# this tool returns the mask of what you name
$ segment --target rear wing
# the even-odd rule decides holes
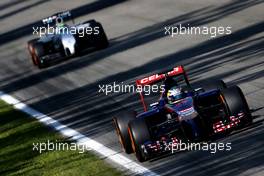
[[[58,18],[61,18],[63,20],[67,20],[72,19],[72,13],[71,15],[70,11],[63,11],[65,12],[60,12],[53,15],[49,17],[43,19],[42,21],[44,25],[49,25],[47,24],[51,25],[55,25]]]
[[[177,76],[179,75],[183,75],[186,83],[189,87],[190,86],[189,81],[187,77],[186,73],[183,66],[181,65],[179,66],[177,66],[172,69],[164,71],[163,71],[160,73],[155,74],[141,79],[136,80],[136,83],[137,87],[142,87],[148,85],[152,85],[158,82],[164,81],[166,78],[171,77]],[[147,107],[144,98],[144,96],[141,91],[140,94],[140,98],[143,105],[144,111],[147,111]]]
[[[171,70],[163,71],[162,73],[158,73],[141,79],[137,80],[136,81],[136,85],[138,86],[151,85],[157,82],[165,80],[167,77],[171,77],[176,76],[181,74],[185,74],[185,72],[183,66],[178,66],[176,67],[175,67]]]

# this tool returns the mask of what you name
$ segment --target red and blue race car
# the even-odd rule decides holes
[[[125,152],[129,154],[134,152],[138,160],[142,162],[168,151],[170,145],[177,145],[178,141],[195,142],[205,141],[219,134],[226,134],[238,128],[243,127],[252,123],[252,117],[247,102],[243,93],[238,86],[227,87],[225,83],[221,80],[196,88],[192,87],[189,81],[183,66],[177,66],[171,70],[156,74],[150,76],[136,81],[137,87],[159,85],[163,90],[156,95],[146,96],[144,92],[140,92],[140,97],[144,110],[144,112],[138,114],[133,111],[124,113],[118,116],[113,118],[119,140]],[[157,102],[152,102],[154,97]]]

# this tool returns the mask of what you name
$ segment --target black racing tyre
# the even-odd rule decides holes
[[[103,49],[108,47],[109,46],[109,42],[106,34],[101,24],[99,22],[98,24],[97,22],[96,27],[99,27],[99,34],[95,35],[96,39],[96,46],[94,46],[98,49]]]
[[[40,58],[45,55],[45,52],[42,44],[40,43],[36,43],[34,46],[34,59],[37,64],[37,65],[40,69],[45,67],[47,66],[45,62]]]
[[[245,118],[243,119],[242,120],[242,126],[250,124],[253,120],[252,117],[248,104],[244,95],[241,89],[237,86],[232,86],[232,87],[222,90],[221,93],[223,96],[225,100],[226,105],[228,110],[229,116],[235,116],[239,113],[243,112],[245,114]]]
[[[30,56],[32,61],[34,65],[37,65],[36,61],[34,59],[34,46],[38,39],[33,39],[29,41],[28,41],[27,45]]]
[[[227,86],[223,80],[218,80],[216,81],[205,83],[204,87],[203,85],[203,90],[205,91],[209,91],[215,89],[223,90],[227,88]]]
[[[149,159],[147,155],[146,155],[141,147],[141,145],[145,143],[146,141],[150,141],[151,138],[149,132],[148,128],[144,119],[139,118],[132,121],[130,121],[128,129],[131,141],[132,147],[135,153],[138,160],[138,161],[143,162]]]
[[[120,143],[122,147],[127,154],[129,154],[133,152],[131,142],[128,131],[128,125],[130,121],[134,120],[136,115],[135,114],[134,112],[129,112],[121,114],[117,117],[114,117],[113,119],[115,127],[119,140]]]

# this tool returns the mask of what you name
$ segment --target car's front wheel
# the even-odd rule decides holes
[[[222,94],[225,100],[225,102],[227,106],[229,116],[236,116],[240,113],[242,113],[244,114],[244,118],[241,119],[242,123],[241,122],[242,126],[250,124],[253,120],[252,117],[248,104],[244,95],[241,89],[237,86],[234,86],[227,89],[223,90],[222,89]]]

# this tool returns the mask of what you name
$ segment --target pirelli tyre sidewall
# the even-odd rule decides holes
[[[127,112],[120,114],[116,117],[113,118],[113,120],[115,127],[118,138],[121,145],[121,146],[127,154],[131,154],[133,152],[131,142],[128,131],[128,126],[129,122],[135,119],[135,115],[136,116],[134,112]]]
[[[237,86],[234,86],[230,87],[221,91],[222,96],[223,95],[227,108],[230,117],[231,116],[236,116],[238,113],[243,112],[245,116],[245,117],[241,119],[241,126],[244,126],[252,123],[252,117],[248,104],[244,95],[241,89]]]
[[[135,153],[138,160],[138,161],[143,162],[149,159],[149,157],[144,151],[141,146],[146,142],[151,140],[149,139],[151,139],[148,128],[144,119],[140,118],[130,121],[128,129],[132,145],[132,147]]]

